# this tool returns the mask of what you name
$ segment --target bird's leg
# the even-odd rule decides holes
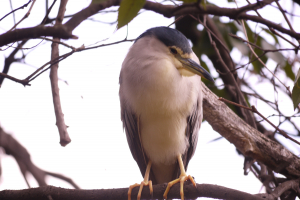
[[[184,182],[189,179],[196,188],[196,184],[192,176],[186,174],[183,163],[181,155],[179,154],[177,157],[181,173],[179,178],[172,181],[168,183],[167,187],[163,196],[165,200],[166,198],[167,200],[167,195],[171,187],[175,184],[179,182],[180,182],[180,192],[181,200],[184,200],[184,192],[183,190]]]
[[[128,192],[128,200],[131,200],[131,193],[133,188],[139,186],[140,186],[139,191],[137,196],[137,200],[140,200],[141,196],[141,191],[142,193],[143,186],[145,186],[149,185],[150,193],[151,195],[153,192],[152,182],[153,181],[149,180],[149,177],[151,165],[152,164],[151,161],[149,161],[147,166],[145,174],[144,179],[141,183],[142,184],[137,184],[137,183],[135,184],[130,186]]]

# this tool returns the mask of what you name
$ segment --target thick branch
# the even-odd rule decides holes
[[[195,15],[199,14],[201,15],[206,14],[210,14],[218,16],[226,16],[232,19],[238,19],[251,20],[251,21],[266,25],[266,26],[271,27],[281,32],[289,35],[295,38],[296,39],[300,39],[300,34],[284,28],[280,25],[273,22],[257,16],[251,15],[249,15],[245,13],[239,13],[235,10],[237,9],[222,8],[214,6],[207,6],[206,9],[200,7],[201,9],[196,8],[198,7],[191,7],[183,9],[182,9],[172,14],[175,16],[191,14],[195,14]]]
[[[65,26],[60,25],[62,26],[49,27],[41,25],[38,26],[30,28],[18,29],[8,32],[4,33],[5,34],[0,35],[0,47],[4,45],[6,45],[10,43],[25,39],[34,38],[38,38],[42,36],[50,36],[57,37],[65,39],[75,38],[76,37],[72,35],[72,33],[67,30]]]
[[[237,149],[242,152],[245,156],[249,156],[266,165],[276,172],[280,173],[288,177],[300,177],[300,159],[292,153],[285,148],[280,144],[273,141],[249,125],[241,119],[228,107],[224,103],[219,101],[217,96],[210,91],[204,84],[202,84],[203,88],[204,97],[203,104],[204,113],[204,117],[210,124],[214,130],[218,132],[230,142],[234,144]]]
[[[210,14],[218,16],[226,16],[232,19],[242,19],[249,20],[260,23],[266,25],[291,36],[297,39],[300,39],[300,34],[284,28],[282,26],[265,19],[255,16],[246,14],[245,12],[251,9],[256,9],[261,8],[271,2],[273,1],[271,0],[266,1],[248,5],[237,9],[229,8],[223,8],[215,6],[207,5],[205,9],[203,7],[194,5],[184,5],[179,7],[146,1],[143,9],[150,10],[163,15],[166,17],[170,17],[182,15],[193,14],[201,15],[206,14]],[[67,22],[63,26],[53,27],[49,27],[39,26],[31,28],[21,29],[17,29],[13,31],[0,35],[0,46],[2,46],[16,41],[21,40],[28,38],[35,38],[43,36],[51,36],[65,39],[76,38],[71,33],[80,23],[89,17],[95,14],[99,11],[109,7],[119,5],[120,0],[108,0],[98,4],[92,4],[86,8],[77,13]]]
[[[58,200],[98,200],[96,199],[103,200],[101,199],[110,200],[127,200],[128,198],[127,193],[129,188],[111,189],[85,190],[67,189],[51,186],[43,187],[22,190],[8,190],[0,191],[0,200],[15,200],[19,199],[26,200],[31,200],[35,199],[44,200],[49,200],[48,198],[49,194],[53,199]],[[207,184],[197,184],[197,189],[191,184],[186,183],[184,187],[185,197],[189,199],[195,199],[198,197],[208,197],[227,200],[236,200],[240,199],[247,200],[271,200],[267,194],[263,195],[253,195],[243,192],[220,186]],[[159,185],[153,185],[153,197],[151,197],[150,192],[148,187],[144,187],[142,194],[141,199],[163,199],[163,194],[166,188],[166,184],[161,184]],[[168,194],[168,198],[173,198],[180,199],[179,188],[179,183],[173,186]],[[139,187],[135,187],[132,192],[132,199],[136,200],[137,195]]]
[[[92,4],[86,8],[77,13],[67,22],[64,25],[71,31],[77,27],[80,23],[89,17],[95,14],[99,11],[112,6],[116,6],[120,4],[121,0],[108,0],[98,4]]]

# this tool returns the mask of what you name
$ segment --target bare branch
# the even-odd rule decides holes
[[[229,33],[228,35],[232,37],[240,40],[251,45],[252,46],[259,49],[263,51],[265,51],[265,53],[271,52],[286,51],[295,51],[300,48],[298,47],[292,48],[276,49],[264,49],[261,47],[260,47],[257,45],[247,40],[245,40],[242,38],[236,35]],[[257,58],[256,59],[257,61]]]
[[[276,3],[279,9],[283,15],[291,31],[295,32],[295,31],[292,26],[286,15],[278,1],[279,0],[275,0]]]
[[[33,0],[29,0],[28,3],[27,3],[22,6],[20,6],[20,7],[13,10],[7,14],[3,16],[0,20],[0,21],[7,17],[9,15],[20,9],[23,9],[29,5],[29,3]]]
[[[44,40],[45,40],[60,44],[73,50],[75,50],[75,47],[69,45],[63,42],[54,40],[49,38],[43,37],[38,38]]]
[[[129,188],[111,189],[83,190],[70,189],[66,189],[52,186],[43,187],[21,190],[10,190],[0,191],[0,200],[16,200],[22,198],[22,200],[32,200],[33,195],[35,199],[44,200],[49,200],[47,196],[50,195],[53,199],[76,200],[83,200],[81,199],[90,200],[100,199],[111,200],[127,200],[128,198],[127,193]],[[208,184],[197,184],[197,189],[187,181],[184,186],[185,197],[188,199],[195,199],[198,197],[208,197],[227,200],[235,200],[239,199],[248,200],[274,200],[273,198],[269,198],[269,195],[265,194],[254,195],[221,186]],[[163,194],[166,188],[166,184],[162,184],[158,185],[153,185],[153,194],[151,197],[150,192],[148,187],[144,187],[142,194],[141,199],[163,199]],[[167,197],[174,199],[180,199],[179,188],[179,184],[175,184],[170,190]],[[136,200],[137,195],[139,187],[135,187],[132,192],[132,199]]]
[[[45,173],[50,176],[63,180],[69,183],[76,189],[80,189],[80,188],[72,179],[60,174],[49,172],[46,171]]]
[[[273,28],[281,32],[289,35],[297,39],[300,39],[300,34],[284,28],[281,26],[268,20],[255,16],[246,14],[242,11],[254,7],[260,8],[262,6],[258,3],[252,4],[246,6],[246,8],[242,7],[238,9],[228,8],[222,8],[220,7],[207,5],[205,9],[200,6],[183,6],[179,7],[146,1],[143,9],[150,10],[162,14],[166,17],[171,17],[180,15],[195,14],[201,14],[199,15],[208,14],[212,14],[218,16],[226,16],[232,19],[242,19],[249,20],[260,23]],[[67,22],[64,25],[55,27],[36,27],[24,29],[18,29],[14,31],[0,35],[0,46],[8,44],[15,41],[21,40],[27,38],[35,38],[43,36],[51,36],[66,39],[74,38],[78,38],[71,33],[74,28],[75,28],[83,21],[89,17],[95,14],[99,11],[109,7],[119,5],[120,0],[108,0],[98,4],[91,4],[88,7],[73,15],[73,17]],[[46,31],[42,29],[48,29]],[[266,4],[262,4],[263,6]]]
[[[15,158],[24,177],[29,187],[30,187],[25,177],[26,173],[31,173],[40,186],[46,186],[46,175],[54,176],[55,177],[63,180],[71,184],[74,188],[78,188],[78,186],[74,183],[72,179],[65,177],[61,175],[49,172],[47,172],[37,167],[31,160],[31,158],[29,152],[14,138],[9,134],[7,133],[0,127],[0,147],[2,147],[6,153],[7,154],[11,155]],[[1,196],[0,199],[2,200]]]
[[[272,192],[271,196],[273,196],[275,200],[276,199],[282,195],[285,191],[292,189],[296,191],[298,193],[300,193],[299,186],[299,179],[295,179],[297,180],[293,180],[287,181],[281,184]]]
[[[64,119],[64,115],[62,111],[62,109],[59,92],[58,81],[58,62],[51,66],[50,75],[51,86],[52,92],[54,109],[56,118],[56,125],[58,129],[60,137],[60,142],[61,146],[65,146],[71,142],[71,140],[67,130],[68,126],[66,126]],[[61,1],[57,17],[55,26],[57,26],[61,25],[66,8],[66,3],[67,5],[68,0],[61,0]],[[51,57],[52,60],[59,58],[59,54],[58,43],[61,40],[58,38],[54,38],[52,39],[56,42],[52,42],[52,46]]]
[[[5,78],[9,79],[18,83],[20,83],[25,86],[27,85],[30,86],[29,81],[25,79],[25,80],[18,79],[14,77],[8,75],[4,73],[0,73],[0,78],[4,78],[2,80]],[[1,88],[1,84],[0,86]]]
[[[218,100],[219,98],[214,94],[203,84],[202,84],[204,97],[203,101],[204,117],[213,128],[214,130],[218,132],[230,142],[233,143],[238,150],[244,154],[242,155],[251,157],[264,164],[276,172],[280,173],[288,177],[300,177],[300,159],[285,148],[280,144],[273,141],[260,132],[253,128],[240,118],[229,108],[222,102]]]
[[[13,50],[9,56],[5,58],[5,61],[4,66],[2,72],[0,76],[0,88],[2,84],[4,79],[4,74],[7,74],[9,70],[11,64],[16,60],[15,57],[15,56],[19,50],[18,48],[22,48],[23,46],[27,41],[21,41],[23,42],[19,43],[17,48]]]
[[[73,39],[77,39],[77,37],[67,30],[65,26],[60,25],[62,26],[49,27],[41,25],[38,26],[30,28],[18,29],[8,32],[4,33],[5,34],[0,35],[0,47],[4,45],[6,45],[13,42],[25,39],[29,39],[38,38],[42,36],[47,36],[58,37],[64,39],[68,39],[72,38]]]
[[[86,48],[82,45],[81,47],[73,49],[73,50],[56,58],[49,61],[40,67],[34,72],[26,78],[24,79],[18,79],[14,77],[8,75],[4,73],[0,73],[0,78],[6,78],[22,84],[29,85],[30,87],[30,84],[28,84],[40,75],[47,70],[51,68],[51,66],[67,58],[73,54],[74,53],[92,49],[108,46],[109,46],[125,42],[131,42],[135,40],[133,39],[125,39],[116,42],[105,44],[104,44],[93,46]],[[47,66],[48,66],[46,69],[44,68]]]
[[[46,14],[41,23],[42,24],[46,24],[48,22],[49,18],[48,17],[51,11],[57,0],[54,0],[49,9],[48,8]]]
[[[18,51],[27,43],[28,39],[23,39],[21,43],[19,43],[15,50],[5,59],[5,63],[4,67],[2,71],[2,73],[7,74],[12,63],[16,61],[15,56]],[[57,0],[54,0],[52,4],[48,10],[47,11],[46,15],[45,15],[44,19],[48,19],[48,16],[52,9],[54,5]],[[0,88],[2,84],[3,83],[4,77],[2,76],[0,76]],[[47,22],[43,20],[41,24],[42,25],[46,23]],[[31,0],[27,3],[29,4]]]
[[[29,16],[32,9],[36,1],[37,0],[33,0],[31,6],[28,11],[19,22],[14,25],[8,32],[13,31],[11,30],[16,29],[14,28],[18,25],[25,19]]]
[[[224,60],[223,60],[218,48],[217,47],[215,41],[213,41],[212,36],[211,37],[212,31],[205,25],[207,24],[202,23],[200,19],[198,19],[199,23],[200,23],[206,28],[210,41],[210,42],[214,49],[216,53],[223,68],[232,81],[233,85],[235,88],[235,90],[238,95],[238,99],[241,104],[246,105],[247,105],[247,103],[244,96],[243,95],[237,82],[232,73],[230,73],[230,68],[225,64]],[[241,113],[248,124],[255,128],[256,128],[256,125],[254,117],[251,112],[245,111],[247,112],[242,111]],[[230,60],[232,60],[229,52],[228,55],[230,58]],[[223,48],[226,49],[224,44],[221,45],[225,47]],[[214,33],[214,37],[217,38],[215,34]],[[220,39],[217,40],[220,41]]]
[[[232,105],[238,106],[247,110],[253,111],[252,112],[257,114],[266,121],[272,126],[282,135],[286,138],[287,138],[296,143],[300,145],[300,142],[299,142],[296,140],[287,135],[287,134],[276,126],[260,113],[255,107],[256,106],[252,106],[251,108],[238,104],[234,102],[232,102],[221,97],[220,96],[219,100],[227,103],[234,104]]]
[[[274,34],[278,36],[289,43],[296,48],[297,48],[297,45],[296,45],[284,37],[279,33],[272,28],[268,26],[269,30]],[[257,10],[253,10],[257,13],[258,16],[262,18],[262,17]],[[248,1],[250,0],[245,0],[249,3],[247,4],[252,4]]]

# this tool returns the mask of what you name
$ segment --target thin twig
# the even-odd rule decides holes
[[[220,96],[219,100],[224,102],[229,103],[231,104],[245,109],[248,110],[252,111],[252,112],[257,114],[266,121],[272,126],[282,135],[286,138],[289,139],[294,142],[300,145],[300,142],[299,142],[296,140],[287,135],[287,134],[276,126],[265,117],[259,112],[258,111],[255,107],[256,106],[251,106],[251,108],[244,106],[234,102],[228,100],[221,97]]]
[[[218,49],[214,40],[213,40],[211,35],[212,35],[216,38],[219,38],[214,34],[210,34],[213,32],[199,19],[198,18],[199,23],[200,23],[206,28],[209,38],[210,42],[214,49],[216,53],[223,68],[230,77],[231,78],[235,88],[237,95],[238,99],[237,101],[242,103],[243,105],[247,105],[246,101],[237,83],[237,82],[232,73],[228,73],[229,72],[230,72],[229,68],[224,61]],[[243,117],[247,122],[247,123],[255,128],[256,128],[256,124],[253,115],[249,112],[243,112],[245,111],[241,109],[241,113]],[[229,56],[231,60],[230,53],[229,55]],[[218,39],[216,40],[220,41],[220,39]],[[224,47],[226,50],[225,44]]]
[[[14,77],[8,75],[4,73],[0,73],[0,77],[3,77],[9,79],[18,83],[20,83],[25,86],[27,85],[30,86],[29,81],[25,79],[26,80],[21,80]]]
[[[131,42],[135,40],[136,39],[124,39],[116,42],[94,46],[86,48],[85,48],[83,44],[81,47],[73,49],[73,50],[56,58],[49,61],[40,67],[35,71],[27,77],[24,79],[18,79],[14,77],[8,75],[4,73],[0,73],[0,78],[1,76],[21,84],[25,86],[26,85],[30,86],[30,84],[28,84],[44,72],[51,68],[52,65],[57,63],[65,59],[70,56],[74,53],[92,49],[108,46],[117,44],[125,42]],[[44,68],[49,65],[51,65],[45,69]]]
[[[46,14],[41,23],[41,24],[45,24],[47,21],[49,15],[53,7],[57,0],[54,0],[49,9],[48,9]]]
[[[15,13],[13,11],[12,15],[13,13],[13,18],[14,24],[16,24]],[[13,9],[12,0],[9,0],[10,5],[11,9],[12,11]],[[1,20],[0,19],[0,21],[1,21]]]
[[[20,7],[13,10],[7,14],[3,16],[0,20],[0,21],[7,17],[9,15],[20,9],[23,9],[29,5],[29,3],[33,0],[29,0],[28,3],[27,3],[22,6],[20,6]]]
[[[267,24],[267,26],[272,33],[275,34],[284,40],[289,43],[296,48],[297,48],[297,45],[296,45],[292,42],[287,39],[275,30],[269,26]],[[262,18],[262,17],[259,12],[255,9],[254,11],[255,11],[258,16]],[[247,4],[251,4],[249,0],[245,0],[249,3]]]
[[[288,92],[288,94],[291,98],[292,97],[290,89],[291,88],[287,86],[274,74],[266,65],[257,55],[249,43],[247,43],[248,46],[251,51],[255,57],[257,57],[259,62],[270,72],[273,76],[274,77],[285,87]],[[248,42],[249,42],[249,40],[245,26],[244,21],[245,20],[241,20],[244,33]],[[300,110],[300,105],[298,105],[298,109]],[[236,1],[235,2],[237,7],[239,6],[237,4]]]
[[[29,16],[32,9],[36,1],[37,0],[32,0],[32,2],[31,6],[28,11],[21,20],[12,27],[8,32],[12,31],[13,29],[25,19]]]
[[[299,48],[298,47],[294,48],[290,48],[276,49],[264,49],[261,47],[255,44],[240,37],[236,35],[229,33],[228,35],[234,38],[236,38],[255,47],[256,48],[257,48],[263,51],[266,51],[266,53],[271,52],[286,51],[295,51]]]
[[[80,189],[80,188],[72,179],[60,174],[55,173],[51,172],[47,172],[47,170],[45,173],[50,176],[52,176],[59,179],[63,180],[69,183],[76,189]]]
[[[296,33],[291,24],[286,15],[278,1],[279,0],[275,0],[276,3],[278,7],[285,19],[291,31],[292,31]],[[297,40],[299,44],[300,44],[300,40]]]
[[[76,48],[65,43],[60,41],[56,41],[52,39],[44,37],[40,37],[39,39],[41,39],[53,42],[60,44],[74,50]]]

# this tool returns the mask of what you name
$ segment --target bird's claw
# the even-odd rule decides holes
[[[130,186],[128,192],[128,200],[131,200],[131,193],[133,188],[140,186],[139,191],[137,196],[137,200],[140,200],[141,196],[141,194],[143,187],[148,185],[150,190],[150,195],[152,195],[153,191],[152,181],[151,180],[146,182],[144,181],[142,181],[141,184],[135,183],[135,184]]]
[[[179,182],[180,182],[180,192],[181,200],[184,200],[184,189],[183,191],[184,182],[189,179],[196,188],[196,184],[192,176],[190,175],[183,174],[185,175],[180,175],[180,177],[179,178],[172,181],[168,183],[168,184],[163,196],[165,200],[166,198],[167,200],[167,194],[168,194],[171,187],[175,184]]]

